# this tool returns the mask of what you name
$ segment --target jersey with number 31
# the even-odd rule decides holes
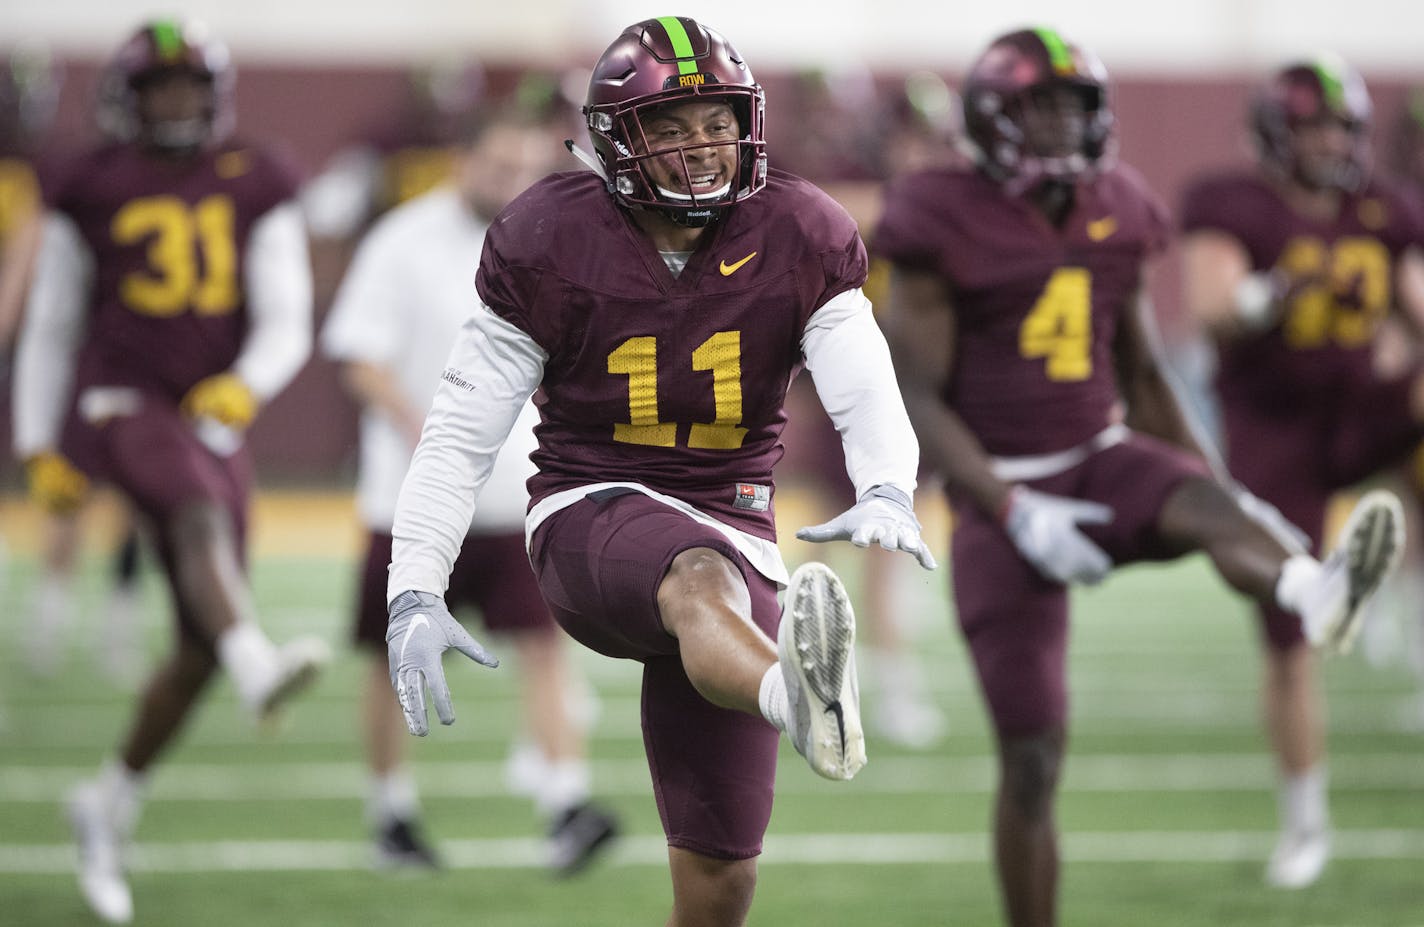
[[[1006,196],[997,184],[973,169],[936,169],[905,176],[888,187],[883,217],[871,241],[874,253],[905,269],[933,273],[945,281],[953,306],[958,334],[952,375],[943,399],[959,414],[991,455],[1023,455],[1061,451],[1084,441],[1111,423],[1118,397],[1112,351],[1117,326],[1139,284],[1144,260],[1165,245],[1168,225],[1164,208],[1135,171],[1120,165],[1093,180],[1078,184],[1074,208],[1061,227],[1054,227],[1025,199]]]
[[[548,355],[537,403],[542,414],[534,460],[540,471],[529,483],[534,502],[554,491],[605,481],[632,481],[677,498],[754,536],[775,539],[770,500],[773,466],[782,456],[783,403],[790,380],[802,364],[800,340],[812,313],[835,295],[864,284],[866,255],[854,223],[843,209],[817,188],[791,175],[773,170],[765,190],[735,207],[707,232],[680,275],[674,276],[650,241],[608,194],[601,179],[587,171],[551,175],[522,194],[493,222],[486,239],[476,284],[481,298],[494,312],[529,335]]]
[[[79,371],[80,385],[120,385],[151,389],[178,399],[198,380],[229,368],[237,356],[248,325],[243,281],[245,244],[254,223],[275,206],[295,195],[296,175],[287,165],[261,149],[230,142],[222,147],[184,160],[153,157],[130,145],[105,145],[78,159],[47,198],[49,207],[73,220],[94,262],[85,340]]]

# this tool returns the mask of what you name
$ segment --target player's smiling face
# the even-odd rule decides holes
[[[697,101],[665,107],[642,117],[643,138],[634,140],[635,148],[642,152],[669,151],[667,155],[646,160],[644,168],[650,180],[664,192],[682,196],[716,196],[729,187],[736,178],[738,154],[739,127],[731,106],[725,103]]]

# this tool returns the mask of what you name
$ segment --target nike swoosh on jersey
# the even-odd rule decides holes
[[[415,616],[412,620],[403,638],[400,653],[400,660],[403,661],[406,648],[411,637],[418,627],[424,626],[429,627],[431,623],[427,615],[422,613]]]
[[[732,264],[729,265],[725,260],[721,261],[719,268],[720,272],[723,276],[730,276],[758,254],[754,251]]]
[[[1103,241],[1115,233],[1118,227],[1118,223],[1114,216],[1109,216],[1088,222],[1086,228],[1088,236],[1092,241]]]

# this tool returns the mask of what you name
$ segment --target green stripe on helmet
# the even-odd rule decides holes
[[[674,52],[678,59],[679,74],[694,74],[698,72],[691,41],[685,28],[682,23],[676,16],[659,17],[657,21],[663,26],[668,35]]]
[[[176,22],[169,20],[161,20],[154,23],[151,27],[151,31],[155,45],[160,57],[166,60],[178,57],[182,52],[184,43],[180,29]]]
[[[1071,52],[1067,44],[1057,32],[1045,27],[1040,27],[1033,30],[1043,44],[1049,56],[1051,65],[1058,74],[1070,74],[1076,71]]]
[[[1344,88],[1343,81],[1337,67],[1329,59],[1319,59],[1312,63],[1312,68],[1320,84],[1326,105],[1334,112],[1341,113],[1345,111]]]

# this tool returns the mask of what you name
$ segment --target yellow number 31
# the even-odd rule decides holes
[[[1047,378],[1054,381],[1082,381],[1092,374],[1091,291],[1091,275],[1086,268],[1063,267],[1056,269],[1019,329],[1019,350],[1024,358],[1046,358],[1045,371]]]
[[[127,274],[120,283],[120,296],[125,304],[139,314],[160,317],[176,316],[190,307],[199,315],[218,315],[233,311],[239,301],[236,278],[237,258],[233,232],[234,212],[232,200],[226,195],[210,195],[192,206],[176,196],[163,195],[132,200],[119,209],[111,223],[111,234],[116,245],[134,245],[147,241],[148,272],[137,271]]]

